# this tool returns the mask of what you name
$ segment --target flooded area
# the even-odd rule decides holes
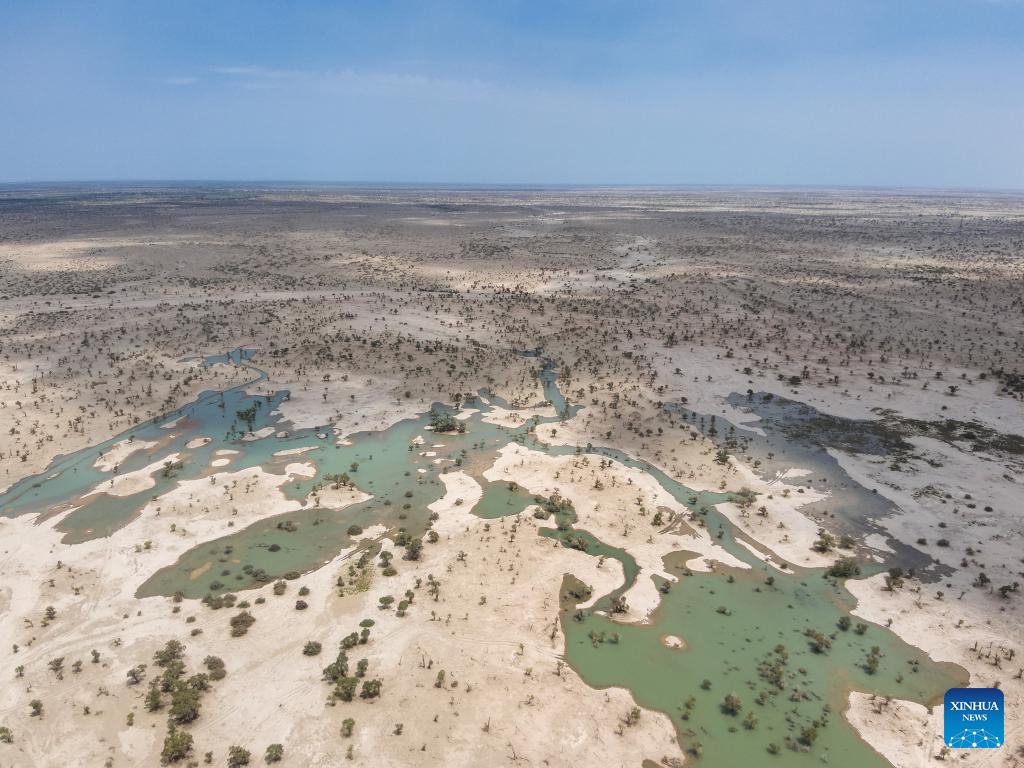
[[[462,415],[466,432],[433,433],[429,414],[399,422],[382,431],[357,433],[342,441],[328,427],[294,430],[274,411],[287,392],[253,396],[246,391],[265,376],[253,366],[253,382],[230,390],[206,393],[191,405],[98,446],[56,460],[42,475],[19,482],[0,498],[3,515],[40,513],[40,520],[63,514],[58,526],[69,544],[108,535],[131,521],[147,503],[182,482],[211,474],[218,458],[231,455],[225,472],[258,466],[277,475],[293,462],[310,467],[281,487],[286,497],[303,503],[302,509],[267,518],[185,552],[176,563],[152,574],[139,590],[139,597],[182,595],[190,599],[243,590],[317,569],[354,544],[352,532],[380,524],[389,532],[422,536],[431,524],[429,506],[445,495],[442,473],[461,468],[483,486],[483,496],[471,511],[489,519],[523,514],[539,500],[511,482],[486,482],[481,474],[512,440],[557,456],[589,452],[646,472],[705,525],[722,547],[751,568],[717,568],[709,573],[692,573],[680,562],[672,563],[678,583],[659,581],[663,600],[648,624],[624,624],[613,620],[614,603],[639,579],[647,578],[630,553],[606,545],[565,516],[539,533],[593,556],[621,561],[625,582],[584,611],[563,602],[562,624],[566,637],[565,659],[592,687],[628,687],[641,705],[670,715],[684,747],[708,765],[762,764],[776,753],[789,765],[829,762],[862,766],[886,764],[841,717],[850,689],[930,704],[968,678],[960,667],[935,663],[884,628],[850,619],[852,600],[842,584],[815,569],[781,570],[764,563],[737,541],[738,534],[714,505],[734,498],[728,493],[697,493],[658,469],[612,448],[547,447],[533,435],[534,425],[558,420],[577,411],[558,391],[556,368],[548,362],[541,373],[546,398],[559,415],[530,420],[515,429],[482,421],[498,401],[482,391]],[[99,456],[128,438],[156,446],[132,453],[117,467],[118,476],[145,469],[142,489],[118,497],[103,490],[115,475],[92,466]],[[337,511],[315,506],[318,489],[341,481],[372,497]],[[251,352],[205,359],[250,367]]]

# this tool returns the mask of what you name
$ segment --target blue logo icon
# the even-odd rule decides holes
[[[994,688],[954,688],[948,690],[944,697],[944,741],[947,747],[958,749],[983,748],[996,748],[1004,743],[1004,695],[1001,690]]]

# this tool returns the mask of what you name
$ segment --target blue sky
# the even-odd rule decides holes
[[[650,0],[419,2],[108,1],[62,2],[0,0],[0,181],[111,179],[203,179],[595,184],[801,184],[1024,188],[1024,0]]]

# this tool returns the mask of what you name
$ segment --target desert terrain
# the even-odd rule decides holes
[[[1024,766],[1024,514],[1024,195],[1006,193],[783,188],[585,189],[241,186],[0,186],[0,754],[0,767],[192,765],[518,766],[849,765]],[[956,684],[1003,689],[1007,742],[997,750],[951,750],[942,743],[941,693]]]

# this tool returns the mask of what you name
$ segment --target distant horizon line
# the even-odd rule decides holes
[[[630,190],[679,190],[696,189],[783,190],[790,189],[826,191],[831,190],[900,191],[916,192],[1024,194],[1024,187],[1001,187],[819,183],[694,182],[682,183],[578,182],[462,182],[414,181],[323,180],[182,178],[158,179],[111,178],[107,179],[85,179],[0,181],[0,189],[63,188],[112,186],[117,187],[141,187],[191,188],[206,187],[320,188],[431,189],[464,190]]]

